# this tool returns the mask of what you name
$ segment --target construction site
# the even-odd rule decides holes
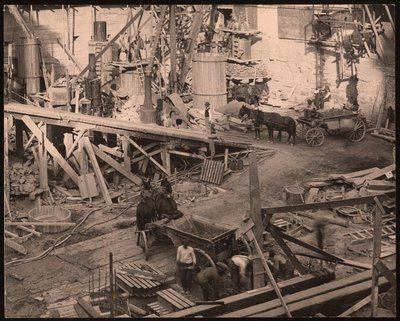
[[[189,318],[396,317],[396,165],[395,4],[240,4],[151,5],[147,4],[35,4],[3,5],[4,83],[3,99],[4,141],[4,318]]]

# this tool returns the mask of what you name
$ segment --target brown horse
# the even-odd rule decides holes
[[[238,115],[240,119],[245,119],[245,117],[258,121],[260,124],[264,124],[267,126],[269,135],[269,141],[273,143],[273,131],[278,129],[279,133],[279,138],[281,135],[281,131],[286,131],[288,134],[288,139],[287,144],[289,144],[292,137],[293,137],[293,141],[292,145],[296,144],[295,143],[296,131],[296,123],[294,119],[290,117],[286,116],[282,116],[277,113],[261,112],[250,108],[244,105],[240,110]]]

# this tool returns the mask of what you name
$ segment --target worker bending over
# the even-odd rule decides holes
[[[236,293],[240,293],[251,289],[251,280],[250,276],[252,275],[252,261],[249,257],[242,255],[235,255],[228,259],[224,260],[229,268],[233,285],[233,289]]]
[[[203,296],[203,300],[208,301],[214,301],[219,298],[218,287],[218,281],[220,277],[229,269],[223,262],[218,262],[215,267],[207,267],[196,274],[193,281],[199,284],[202,290]]]
[[[269,257],[272,262],[273,275],[275,279],[279,278],[283,280],[289,279],[294,277],[294,268],[290,261],[283,254],[279,253],[275,253],[275,251],[271,249],[269,253]]]

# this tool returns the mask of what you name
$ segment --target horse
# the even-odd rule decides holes
[[[289,134],[287,144],[289,144],[292,136],[293,136],[293,141],[292,145],[296,144],[295,143],[296,129],[296,123],[294,119],[290,117],[286,116],[282,116],[277,113],[261,112],[261,114],[257,110],[251,109],[246,106],[242,106],[239,112],[239,118],[243,120],[247,117],[254,120],[259,114],[262,116],[258,120],[261,124],[265,124],[267,126],[268,130],[269,137],[269,141],[273,143],[273,131],[278,130],[279,132],[278,137],[281,138],[281,131],[285,131]]]
[[[156,194],[154,198],[156,211],[157,213],[157,219],[161,219],[165,217],[169,219],[177,219],[183,216],[183,213],[177,209],[177,205],[175,201],[172,197],[172,189],[171,185],[167,179],[168,178],[164,178],[161,182],[159,191]]]

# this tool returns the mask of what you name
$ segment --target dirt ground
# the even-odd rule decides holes
[[[280,142],[273,144],[266,142],[266,131],[262,131],[262,141],[256,143],[276,149],[275,155],[259,163],[258,167],[262,206],[266,207],[284,205],[283,193],[286,186],[295,185],[312,178],[323,177],[331,173],[347,173],[377,166],[381,168],[393,163],[392,152],[393,145],[383,140],[367,135],[361,143],[352,143],[342,137],[326,137],[324,145],[316,148],[309,147],[301,139],[294,147]],[[38,298],[43,291],[50,290],[65,282],[78,282],[81,276],[88,276],[88,271],[61,260],[56,256],[49,256],[41,260],[14,266],[7,266],[5,270],[5,286],[7,295],[5,309],[6,317],[39,317],[45,310],[46,304]],[[247,166],[242,172],[231,174],[226,178],[220,187],[226,191],[211,195],[207,198],[197,200],[192,203],[181,205],[180,210],[187,214],[197,214],[224,224],[235,226],[239,225],[249,208],[249,178]],[[117,220],[94,227],[84,235],[75,235],[65,244],[70,244],[112,231]],[[26,244],[32,256],[40,253],[59,235],[55,235],[45,235],[40,239],[33,239]],[[93,224],[115,217],[122,209],[115,209],[111,211],[101,211],[90,216],[83,226],[88,227]],[[17,204],[21,211],[28,211],[34,204],[28,200]],[[5,254],[5,263],[14,258],[23,258],[19,254],[11,253],[7,250]],[[335,248],[336,239],[330,239],[332,253],[343,253],[343,249]],[[135,215],[129,211],[119,218],[127,221]],[[78,206],[73,212],[73,220],[78,220],[80,211]],[[24,277],[23,281],[14,280],[9,274],[17,274]],[[345,275],[351,272],[351,268],[344,268],[340,274]],[[308,237],[314,243],[314,237],[311,233]],[[247,137],[252,137],[253,133],[247,133]],[[337,227],[330,227],[334,232]]]

